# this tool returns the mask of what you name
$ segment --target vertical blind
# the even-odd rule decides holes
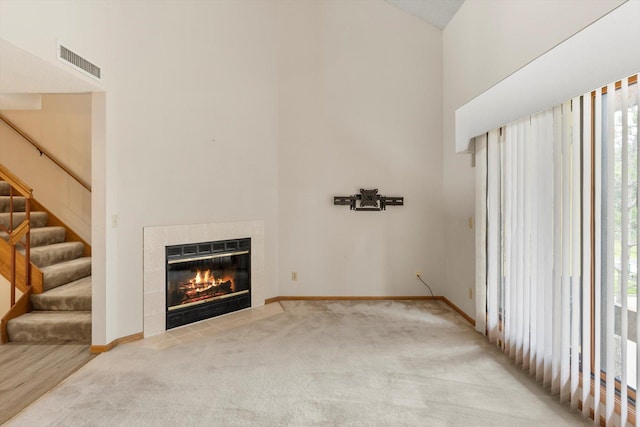
[[[637,346],[640,318],[637,314],[640,261],[638,254],[640,198],[637,193],[640,158],[638,154],[639,86],[633,77],[572,99],[562,104],[491,131],[475,139],[476,171],[476,327],[543,385],[574,409],[581,408],[583,416],[593,416],[597,425],[602,415],[607,425],[635,425],[635,394],[640,368]]]

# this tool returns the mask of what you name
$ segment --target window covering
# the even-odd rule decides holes
[[[585,417],[592,416],[598,425],[602,416],[608,425],[625,426],[635,422],[635,388],[640,382],[640,356],[636,350],[640,328],[640,296],[638,243],[640,239],[640,197],[639,193],[640,155],[638,136],[640,85],[625,79],[620,82],[574,98],[552,108],[513,122],[475,138],[476,174],[476,250],[477,254],[476,285],[476,327],[543,385],[574,409],[580,408]]]

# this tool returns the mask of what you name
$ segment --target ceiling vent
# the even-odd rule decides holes
[[[58,55],[58,59],[76,69],[98,80],[101,80],[101,68],[81,56],[59,43],[57,51]]]

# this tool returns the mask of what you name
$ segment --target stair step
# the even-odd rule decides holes
[[[60,263],[41,268],[44,277],[43,290],[46,291],[91,275],[91,257],[83,257]]]
[[[31,214],[31,228],[43,227],[47,225],[48,220],[48,216],[46,212],[34,211]],[[14,227],[16,227],[25,220],[26,216],[25,212],[14,212],[13,217],[13,223]],[[0,225],[6,228],[9,228],[10,218],[10,213],[0,213]]]
[[[46,226],[48,227],[33,228],[30,233],[31,248],[65,242],[66,237],[66,228],[61,226]]]
[[[25,212],[26,200],[23,196],[15,196],[12,198],[8,196],[0,196],[0,212],[5,213],[10,212],[11,203],[11,199],[13,199],[12,204],[13,202],[13,212]]]
[[[8,196],[10,191],[10,187],[8,183],[4,181],[0,181],[0,195],[4,196]]]
[[[54,226],[50,227],[45,227],[35,228],[31,230],[30,235],[31,248],[65,242],[66,230],[64,227]],[[4,232],[0,232],[0,236],[3,240],[8,241],[8,234]],[[25,238],[21,241],[24,242]]]
[[[9,341],[14,342],[51,343],[74,343],[91,344],[91,312],[79,311],[63,312],[65,311],[34,311],[10,320],[7,325],[7,329]]]
[[[39,294],[32,294],[30,298],[33,310],[42,311],[91,311],[91,276],[86,277]]]
[[[30,256],[31,262],[41,269],[48,266],[59,263],[76,259],[82,257],[84,253],[84,244],[80,242],[63,242],[54,244],[32,248],[30,252]],[[24,255],[24,250],[19,251]]]

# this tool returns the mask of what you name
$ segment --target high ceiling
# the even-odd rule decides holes
[[[2,73],[0,73],[0,93],[5,92],[39,93],[50,92],[84,92],[96,89],[96,85],[91,83],[86,79],[81,78],[75,73],[71,73],[33,56],[25,51],[0,38],[0,62],[2,66]],[[465,0],[385,0],[391,4],[441,29],[445,27]]]
[[[464,2],[464,0],[386,0],[386,1],[407,12],[443,30]]]

